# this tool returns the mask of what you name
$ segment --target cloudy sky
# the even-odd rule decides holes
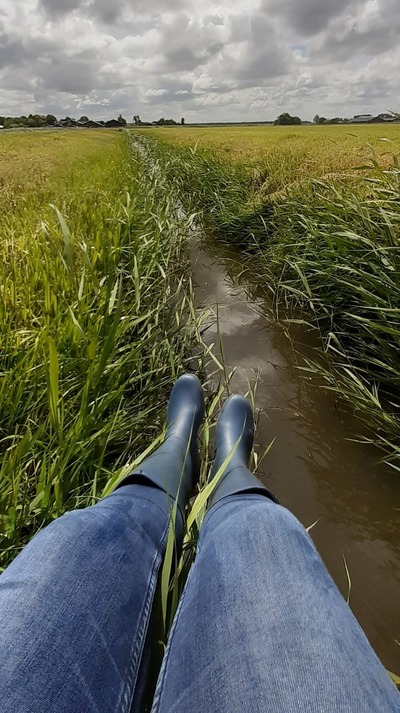
[[[312,119],[315,113],[327,116],[351,116],[356,113],[400,110],[400,0],[221,0],[56,0],[0,0],[0,116],[51,112],[59,116],[87,114],[94,118],[108,118],[121,112],[129,119],[138,112],[143,120],[154,120],[162,116],[191,121],[247,120],[271,120],[283,111],[299,114],[303,119]]]

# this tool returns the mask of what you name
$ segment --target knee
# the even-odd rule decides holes
[[[257,496],[239,496],[221,501],[220,510],[215,512],[215,517],[210,510],[210,524],[217,534],[218,530],[224,539],[235,537],[248,538],[255,541],[265,542],[266,538],[275,542],[281,539],[308,539],[307,532],[294,515],[287,509],[263,497]]]
[[[87,508],[68,512],[53,522],[41,531],[35,538],[42,539],[42,545],[47,546],[49,549],[62,551],[65,553],[70,550],[81,549],[85,542],[88,547],[100,542],[105,543],[109,537],[110,527],[109,519],[107,513],[103,513],[97,506]]]
[[[285,532],[295,534],[303,534],[306,532],[303,526],[289,510],[282,506],[272,502],[267,504],[267,506],[263,503],[259,502],[254,505],[254,509],[252,516],[255,521],[259,522],[261,526],[265,526],[266,523],[269,529],[279,532]]]

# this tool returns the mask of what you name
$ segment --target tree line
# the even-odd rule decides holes
[[[69,126],[84,125],[91,122],[91,121],[88,116],[83,115],[78,119],[68,116],[59,120],[54,114],[41,115],[39,114],[30,114],[27,116],[24,115],[15,117],[0,116],[0,126],[6,129],[13,128],[21,128],[25,127],[30,128]],[[109,120],[113,122],[125,127],[127,123],[126,119],[120,114],[116,120]],[[101,126],[105,126],[111,122],[103,121],[92,122]]]
[[[106,126],[111,123],[115,124],[118,122],[122,127],[127,125],[127,121],[120,113],[117,119],[113,119],[108,121],[92,120],[87,116],[83,115],[78,119],[68,116],[58,119],[54,114],[30,114],[27,116],[0,116],[0,127],[7,129],[14,128],[66,127],[83,126],[88,124],[102,126]],[[138,115],[134,115],[132,121],[135,126],[150,126],[155,125],[160,126],[181,125],[185,125],[185,120],[182,116],[180,122],[162,117],[159,120],[151,122],[143,122]]]

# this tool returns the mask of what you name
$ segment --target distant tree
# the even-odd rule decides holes
[[[318,114],[316,114],[313,119],[313,123],[318,124],[320,123],[320,118]]]
[[[48,126],[53,126],[57,123],[57,119],[54,115],[48,114],[45,118],[45,124]]]
[[[127,124],[126,118],[125,120],[120,112],[117,120],[122,126],[126,126]]]
[[[323,117],[320,117],[319,122],[320,125],[327,124],[328,122],[327,118]]]
[[[185,119],[183,116],[181,119],[181,125],[184,125],[185,123]]]
[[[133,121],[135,125],[140,125],[142,122],[141,123],[140,116],[138,115],[134,115],[133,117]]]
[[[90,121],[88,120],[90,119],[86,116],[84,115],[80,117],[79,121],[83,123]]]
[[[28,118],[26,119],[25,126],[29,126],[33,128],[40,126],[44,126],[46,120],[46,116],[40,116],[40,114],[29,114]],[[15,117],[12,121],[16,124],[18,125],[19,119]]]
[[[35,122],[37,127],[40,127],[45,125],[45,116],[37,114],[35,114],[34,117]]]
[[[276,125],[301,125],[301,120],[300,118],[296,116],[291,116],[288,112],[280,114],[274,123]]]

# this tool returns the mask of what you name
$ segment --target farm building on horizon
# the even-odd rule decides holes
[[[393,122],[397,120],[397,116],[392,114],[386,113],[381,113],[380,115],[374,116],[370,114],[356,115],[347,122],[349,123],[389,123]]]
[[[84,121],[72,119],[68,117],[59,121],[55,124],[56,127],[67,128],[120,128],[124,125],[117,120],[113,119],[106,121],[97,121],[88,119]]]

